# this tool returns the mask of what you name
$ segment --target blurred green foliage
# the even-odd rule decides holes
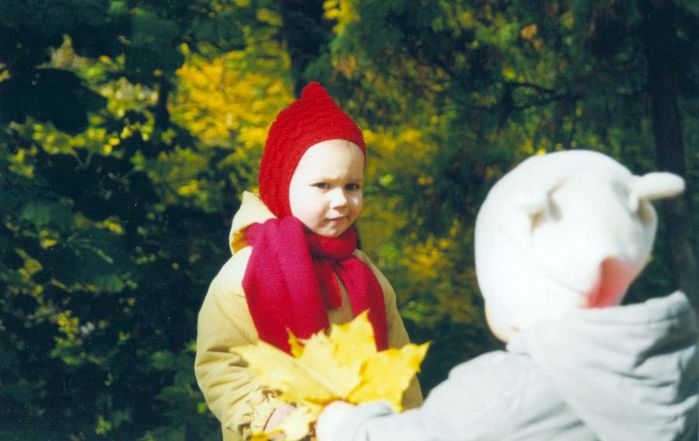
[[[218,427],[197,388],[192,371],[197,311],[211,279],[228,257],[227,230],[242,191],[253,189],[266,128],[278,110],[308,81],[320,80],[364,128],[370,147],[366,209],[360,222],[363,247],[388,275],[398,293],[401,310],[414,341],[434,341],[420,376],[426,391],[443,379],[454,364],[498,346],[485,327],[473,264],[473,225],[477,209],[490,186],[515,163],[533,153],[572,148],[589,148],[608,152],[638,173],[655,170],[658,157],[671,154],[659,147],[648,82],[653,60],[648,51],[657,29],[646,26],[657,11],[641,12],[648,2],[627,0],[552,2],[377,0],[171,0],[167,2],[144,0],[0,0],[0,334],[0,438],[11,439],[218,440]],[[696,201],[699,130],[699,11],[693,1],[666,2],[671,20],[656,22],[668,27],[676,101],[679,106],[690,212]],[[675,289],[665,232],[677,226],[663,224],[656,255],[629,298],[640,299]]]

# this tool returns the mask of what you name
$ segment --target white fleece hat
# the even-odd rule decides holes
[[[632,175],[628,169],[609,157],[593,151],[573,150],[531,157],[506,174],[490,191],[478,214],[475,232],[475,253],[477,278],[486,306],[490,324],[521,329],[540,321],[559,317],[573,308],[601,307],[619,304],[631,283],[645,266],[652,248],[657,224],[656,213],[649,201],[677,195],[684,190],[684,179],[671,173],[650,173],[641,177]]]

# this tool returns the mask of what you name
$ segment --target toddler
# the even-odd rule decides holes
[[[394,415],[384,402],[355,407],[343,402],[332,403],[321,415],[317,424],[318,441],[456,441],[560,440],[567,441],[635,441],[696,440],[699,360],[697,350],[697,321],[686,296],[681,292],[635,304],[619,306],[629,285],[642,270],[650,254],[656,229],[656,214],[649,201],[679,194],[685,186],[680,177],[667,173],[652,173],[638,177],[606,155],[589,151],[566,151],[530,158],[502,178],[488,194],[476,221],[476,269],[490,329],[507,344],[506,350],[488,353],[454,368],[447,379],[434,389],[420,408]]]
[[[374,331],[377,349],[404,346],[409,339],[397,309],[394,291],[384,276],[357,247],[357,235],[353,225],[362,210],[366,147],[360,130],[350,117],[339,108],[320,84],[312,83],[305,87],[300,98],[278,114],[269,131],[261,163],[259,177],[260,198],[248,192],[243,193],[241,207],[234,217],[229,241],[232,256],[211,283],[199,314],[195,371],[197,380],[209,407],[221,423],[224,441],[246,439],[252,433],[275,428],[290,411],[290,406],[277,400],[274,393],[257,384],[245,363],[231,348],[252,343],[260,339],[289,352],[288,331],[303,339],[334,324],[345,323],[366,309]],[[422,403],[419,387],[415,378],[404,396],[405,407],[414,407]]]

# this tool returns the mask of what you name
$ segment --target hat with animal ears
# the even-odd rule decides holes
[[[540,321],[560,317],[571,309],[602,307],[619,304],[630,285],[644,267],[651,251],[657,226],[657,217],[651,201],[676,196],[684,190],[684,179],[671,173],[656,172],[637,176],[613,159],[601,153],[584,150],[572,150],[531,157],[520,164],[498,181],[488,194],[477,216],[475,235],[476,273],[491,324],[521,329]]]

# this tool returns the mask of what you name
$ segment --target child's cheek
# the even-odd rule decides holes
[[[359,216],[363,208],[363,197],[360,195],[358,198],[354,211],[355,211],[354,215],[355,221]]]

